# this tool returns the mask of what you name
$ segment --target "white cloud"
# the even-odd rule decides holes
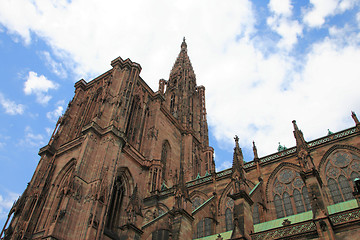
[[[304,17],[304,21],[308,26],[313,27],[320,27],[324,24],[327,17],[342,13],[350,9],[356,4],[356,0],[310,0],[310,2],[312,6],[312,8],[308,9],[305,14]]]
[[[291,4],[290,0],[271,0],[268,5],[269,9],[273,15],[267,18],[267,23],[271,29],[281,36],[281,40],[278,43],[278,47],[287,51],[291,50],[294,45],[298,42],[298,37],[302,36],[303,26],[296,20],[291,20],[292,14],[292,10],[293,6]]]
[[[174,1],[159,0],[153,1],[91,1],[85,0],[65,1],[60,5],[52,1],[31,1],[23,0],[15,1],[5,0],[0,2],[0,21],[11,31],[20,35],[29,43],[31,42],[31,31],[46,40],[53,49],[58,59],[62,59],[67,67],[71,66],[80,77],[93,76],[107,70],[110,66],[110,61],[120,55],[124,58],[131,57],[132,60],[140,63],[144,66],[142,74],[146,76],[151,86],[157,86],[158,79],[168,75],[174,60],[170,60],[177,54],[179,43],[184,35],[198,45],[203,45],[203,53],[208,51],[209,47],[223,48],[223,46],[235,39],[235,35],[247,36],[253,31],[254,19],[250,1],[229,1],[225,4],[220,4],[216,1],[186,1],[182,0]]]
[[[46,126],[45,130],[48,136],[51,136],[53,131],[51,128],[47,127]]]
[[[48,65],[50,67],[51,71],[55,73],[55,74],[61,78],[66,78],[67,76],[67,75],[66,71],[61,63],[55,61],[51,56],[49,52],[45,51],[44,51],[39,54],[44,58],[46,65]]]
[[[5,109],[5,113],[9,114],[10,115],[19,115],[23,114],[25,107],[24,105],[20,104],[16,104],[15,102],[8,99],[1,93],[0,94],[0,102],[1,106]]]
[[[27,78],[26,82],[24,84],[24,92],[26,95],[35,94],[37,102],[43,105],[46,105],[52,97],[48,95],[47,94],[50,89],[56,89],[58,88],[58,84],[53,82],[49,80],[44,76],[43,75],[37,76],[39,75],[35,72],[30,71]]]
[[[276,14],[281,15],[287,16],[291,16],[292,12],[292,8],[293,8],[291,4],[290,0],[270,0],[269,4],[269,9]]]
[[[351,126],[350,109],[360,113],[358,93],[353,92],[360,87],[358,65],[360,52],[355,35],[344,34],[334,29],[327,38],[317,39],[315,46],[303,41],[307,49],[302,56],[292,56],[288,54],[301,39],[304,29],[302,20],[294,19],[291,1],[271,1],[268,6],[272,16],[265,16],[270,27],[262,30],[276,32],[281,38],[277,44],[278,49],[270,53],[263,51],[272,47],[273,42],[266,42],[256,29],[255,9],[250,1],[227,1],[223,5],[216,1],[167,1],[163,0],[149,1],[90,1],[86,0],[62,1],[60,5],[52,1],[2,0],[0,4],[0,21],[8,31],[19,34],[27,43],[31,43],[31,32],[46,41],[52,48],[52,55],[55,59],[63,61],[63,67],[72,69],[81,77],[85,78],[102,73],[110,68],[110,61],[119,55],[139,63],[143,68],[141,76],[156,92],[159,79],[168,76],[180,48],[180,44],[183,36],[187,36],[188,50],[197,78],[197,85],[205,85],[208,117],[209,124],[217,140],[228,143],[229,148],[233,149],[233,137],[236,133],[240,138],[241,146],[251,148],[251,141],[255,139],[260,156],[275,152],[279,142],[289,147],[295,144],[292,132],[291,120],[296,119],[306,138],[310,139],[326,135],[328,129],[335,131]],[[326,18],[353,6],[353,1],[343,1],[328,0],[313,2],[314,6],[304,12],[304,22],[310,26],[322,26]],[[48,91],[50,87],[40,91],[45,97]],[[344,40],[339,42],[340,34]]]
[[[1,220],[6,219],[9,212],[15,201],[18,199],[19,195],[20,194],[9,192],[4,196],[0,194],[0,218]]]
[[[25,131],[24,130],[25,135],[23,139],[19,142],[19,145],[23,146],[34,147],[39,147],[43,145],[45,145],[44,136],[40,134],[35,134],[30,126],[26,126]]]
[[[358,23],[358,28],[360,28],[360,13],[359,11],[356,15],[357,25]]]
[[[53,122],[56,122],[61,115],[62,115],[63,111],[64,110],[62,106],[57,106],[53,111],[49,112],[48,111],[46,115],[49,120]]]
[[[216,170],[217,172],[220,171],[227,169],[232,167],[232,162],[230,161],[222,161],[220,165],[218,166],[216,166]]]

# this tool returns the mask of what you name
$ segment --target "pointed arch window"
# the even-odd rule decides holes
[[[275,179],[273,186],[273,197],[277,219],[278,218],[289,216],[311,210],[310,202],[309,198],[308,191],[299,173],[291,169],[286,168],[281,170]]]
[[[107,229],[111,230],[112,231],[116,231],[120,222],[120,220],[122,209],[123,199],[125,195],[125,187],[123,181],[121,177],[117,177],[114,184],[109,209],[106,225]]]
[[[203,237],[204,236],[203,233],[203,227],[204,223],[203,219],[199,221],[197,225],[197,238]]]
[[[135,95],[131,105],[126,131],[127,136],[128,140],[132,143],[135,143],[136,138],[139,130],[140,129],[142,114],[142,109],[140,101],[140,97],[137,95]]]
[[[213,234],[213,220],[210,218],[204,218],[199,221],[197,225],[197,238],[205,237]]]
[[[172,94],[170,100],[170,113],[173,114],[174,114],[175,102],[175,94]]]
[[[353,153],[347,150],[337,150],[329,156],[325,164],[325,175],[327,182],[327,186],[332,200],[334,204],[354,199],[352,192],[354,186],[353,179],[360,175],[360,157]]]
[[[281,218],[285,216],[283,209],[283,204],[281,199],[279,195],[275,195],[274,199],[274,203],[276,212],[277,218]]]
[[[162,180],[164,181],[166,177],[166,173],[167,163],[169,159],[170,151],[170,145],[168,141],[167,140],[163,142],[162,149],[161,158],[162,168]]]
[[[286,191],[283,195],[284,206],[285,210],[286,216],[294,215],[294,213],[292,205],[290,198],[290,196]]]
[[[192,199],[192,209],[193,211],[199,207],[204,201],[203,199],[199,197],[194,197],[196,198]]]
[[[231,209],[229,208],[227,208],[225,212],[225,219],[226,227],[226,231],[229,231],[233,229],[233,216],[232,216],[233,214]]]

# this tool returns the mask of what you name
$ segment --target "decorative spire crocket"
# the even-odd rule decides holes
[[[295,120],[292,121],[294,129],[293,133],[296,140],[297,154],[299,162],[301,167],[305,169],[313,169],[314,167],[313,161],[310,155],[310,151],[307,143],[304,138],[302,131],[298,129],[298,127]]]

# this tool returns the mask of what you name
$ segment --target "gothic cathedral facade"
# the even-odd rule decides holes
[[[160,79],[158,91],[154,92],[140,76],[141,66],[129,59],[123,60],[120,56],[111,62],[112,69],[89,82],[82,80],[75,83],[75,94],[64,114],[58,121],[49,143],[39,151],[40,160],[33,176],[22,196],[15,202],[0,236],[4,239],[39,239],[48,240],[73,239],[106,240],[145,239],[149,240],[182,239],[276,239],[351,239],[360,238],[360,123],[353,112],[354,127],[307,142],[297,124],[293,121],[296,146],[288,149],[280,147],[278,152],[259,158],[254,144],[254,160],[245,162],[236,136],[232,167],[220,172],[215,172],[214,151],[209,145],[205,101],[205,87],[196,85],[196,78],[187,51],[185,38],[168,80]]]

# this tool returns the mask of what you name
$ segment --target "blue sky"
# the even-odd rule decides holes
[[[288,147],[295,145],[291,121],[295,118],[308,141],[327,135],[327,128],[334,132],[354,126],[350,111],[360,114],[360,66],[360,3],[354,0],[328,0],[292,1],[288,0],[252,1],[243,0],[235,1],[128,1],[62,0],[54,1],[1,0],[0,5],[0,70],[2,82],[0,92],[0,227],[4,223],[7,213],[13,202],[23,191],[30,180],[39,160],[38,150],[48,142],[58,117],[63,113],[74,92],[73,84],[82,78],[88,81],[111,68],[110,62],[117,57],[129,58],[142,66],[141,76],[153,90],[157,90],[159,78],[167,78],[179,51],[183,35],[187,39],[189,55],[197,77],[197,84],[206,86],[206,101],[211,145],[215,148],[216,162],[218,170],[231,166],[234,134],[238,135],[247,161],[253,160],[251,145],[255,140],[260,157],[275,152],[279,142]]]

